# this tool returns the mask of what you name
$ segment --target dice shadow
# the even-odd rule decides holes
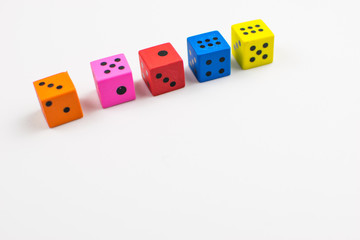
[[[28,132],[37,132],[43,130],[49,129],[45,119],[41,110],[37,110],[37,111],[31,113],[25,118],[23,127],[24,127],[23,131],[24,130]]]
[[[152,95],[149,90],[144,81],[142,80],[144,79],[139,79],[135,81],[134,81],[136,96],[137,101],[139,99],[151,97]]]
[[[232,55],[231,62],[231,70],[232,72],[236,72],[243,71],[243,70],[238,63],[234,57]]]
[[[186,85],[190,85],[199,84],[199,83],[192,71],[189,67],[185,67],[184,72],[185,73],[185,77]]]
[[[94,112],[102,109],[96,90],[92,90],[84,97],[80,97],[80,102],[84,115],[88,115]]]
[[[40,109],[29,113],[19,120],[17,129],[14,129],[13,134],[22,137],[25,135],[30,135],[39,133],[40,131],[44,131],[49,129],[49,128],[43,115],[42,111]]]

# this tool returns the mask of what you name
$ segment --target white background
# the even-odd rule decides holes
[[[274,240],[286,239],[345,240],[360,239],[360,77],[359,8],[358,1],[242,1],[184,1],[175,2],[164,0],[141,1],[0,0],[0,66],[1,71],[0,166],[0,240],[91,240],[96,239],[119,240],[215,240],[219,239]],[[262,18],[275,34],[275,56],[273,64],[243,71],[233,59],[231,76],[205,83],[198,83],[187,66],[186,37],[218,29],[229,42],[231,24]],[[186,75],[186,88],[152,98],[140,75],[138,50],[170,41],[184,59]],[[85,118],[52,129],[48,129],[31,82],[67,70],[78,91]],[[89,61],[124,52],[132,68],[138,99],[105,110],[101,108],[95,89]]]

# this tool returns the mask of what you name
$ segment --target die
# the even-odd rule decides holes
[[[124,54],[119,54],[113,56],[97,60],[90,63],[96,87],[97,91],[101,104],[103,108],[107,108],[118,104],[130,101],[136,99],[135,89],[132,74],[130,67]]]
[[[274,35],[270,29],[266,25],[262,20],[256,20],[232,25],[232,51],[233,55],[243,70],[244,69],[248,69],[268,64],[273,62],[274,42]]]
[[[76,90],[73,83],[70,78],[69,74],[66,72],[64,72],[33,82],[41,108],[49,127],[52,128],[65,123],[78,119],[83,117],[82,109],[79,100]]]
[[[214,31],[205,33],[187,38],[188,56],[189,67],[192,71],[199,82],[203,82],[227,76],[231,74],[231,59],[230,46],[223,37],[218,31]]]
[[[184,71],[183,60],[170,43],[167,43],[141,50],[139,52],[139,57],[142,77],[149,89],[153,96],[155,96],[172,91],[185,87],[185,76]]]

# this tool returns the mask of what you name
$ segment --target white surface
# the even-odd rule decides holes
[[[0,97],[2,108],[0,131],[0,240],[99,239],[159,240],[240,239],[254,240],[285,239],[344,240],[360,239],[360,126],[360,81],[359,6],[357,1],[230,1],[143,1],[25,1],[1,0],[0,5],[0,36],[2,93]],[[276,35],[274,64],[244,71],[233,60],[231,77],[198,84],[187,66],[186,37],[218,29],[229,42],[231,24],[262,18]],[[32,85],[33,81],[67,70],[76,85],[84,112],[83,119],[52,129],[48,128],[43,117]],[[141,79],[138,60],[138,50],[166,42],[172,43],[186,63],[186,88],[153,98]],[[100,108],[89,65],[89,61],[124,52],[132,68],[136,84],[137,100],[104,110]]]

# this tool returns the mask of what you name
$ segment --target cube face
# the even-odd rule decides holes
[[[231,74],[231,67],[230,46],[218,31],[214,31],[190,37],[187,39],[189,67],[193,72],[199,82],[203,82],[227,76]]]
[[[149,48],[139,51],[139,57],[141,70],[143,79],[148,87],[153,96],[155,96],[172,91],[185,87],[185,79],[183,63],[182,59],[170,43],[166,43],[160,45]]]
[[[101,104],[103,108],[107,108],[118,104],[130,101],[136,99],[136,94],[131,70],[129,65],[124,54],[119,54],[113,56],[97,60],[90,63],[96,87],[97,91]]]
[[[266,25],[262,20],[256,20],[232,25],[232,52],[235,58],[239,64],[243,69],[248,69],[268,64],[273,62],[274,48],[274,35],[270,29]]]
[[[40,104],[41,108],[48,124],[50,128],[81,118],[83,115],[82,110],[76,90],[67,72],[64,72],[33,82]]]

